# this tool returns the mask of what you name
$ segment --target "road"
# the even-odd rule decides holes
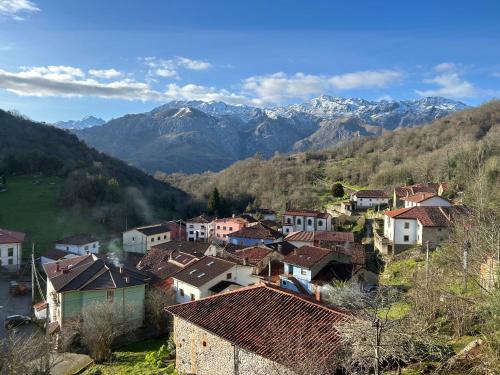
[[[32,316],[31,297],[31,292],[24,296],[20,296],[12,297],[9,293],[9,285],[10,279],[0,274],[0,341],[4,338],[6,334],[4,327],[4,321],[7,316],[19,314],[24,315]],[[17,329],[24,333],[32,333],[38,330],[37,326],[33,324],[26,326],[22,326]]]

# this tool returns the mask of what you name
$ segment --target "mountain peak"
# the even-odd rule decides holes
[[[100,126],[106,123],[106,121],[100,118],[93,116],[89,115],[82,118],[83,119],[77,120],[59,121],[53,124],[55,126],[64,129],[79,130],[88,128],[96,126]]]

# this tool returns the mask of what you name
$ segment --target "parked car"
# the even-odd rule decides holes
[[[27,316],[23,315],[11,315],[13,316],[8,316],[4,321],[4,325],[5,329],[9,329],[17,327],[22,325],[26,325],[31,323],[31,318]]]

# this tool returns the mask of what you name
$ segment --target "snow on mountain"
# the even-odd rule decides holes
[[[78,130],[84,129],[96,126],[100,126],[106,123],[106,121],[100,118],[97,118],[93,116],[87,116],[79,120],[57,121],[59,122],[54,123],[54,126],[65,129]]]

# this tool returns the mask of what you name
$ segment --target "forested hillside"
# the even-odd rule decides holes
[[[377,137],[361,138],[336,149],[296,154],[291,156],[281,155],[268,160],[255,157],[241,161],[221,172],[192,175],[175,174],[156,176],[201,198],[206,197],[216,186],[224,196],[234,198],[252,196],[258,205],[280,209],[284,208],[286,202],[303,207],[316,207],[321,205],[333,182],[342,181],[350,185],[384,188],[412,181],[448,181],[454,190],[462,190],[468,182],[466,173],[470,164],[484,167],[489,178],[495,180],[499,176],[500,132],[500,101],[493,101],[480,107],[459,112],[421,127],[400,129]]]
[[[126,221],[129,226],[149,222],[159,217],[166,218],[182,214],[189,208],[188,195],[164,182],[158,181],[136,168],[129,166],[123,162],[88,147],[75,136],[68,132],[51,126],[33,122],[20,116],[0,110],[0,176],[4,177],[8,189],[10,176],[29,174],[38,174],[63,178],[58,194],[57,204],[80,212],[114,230],[120,230],[124,228]]]

